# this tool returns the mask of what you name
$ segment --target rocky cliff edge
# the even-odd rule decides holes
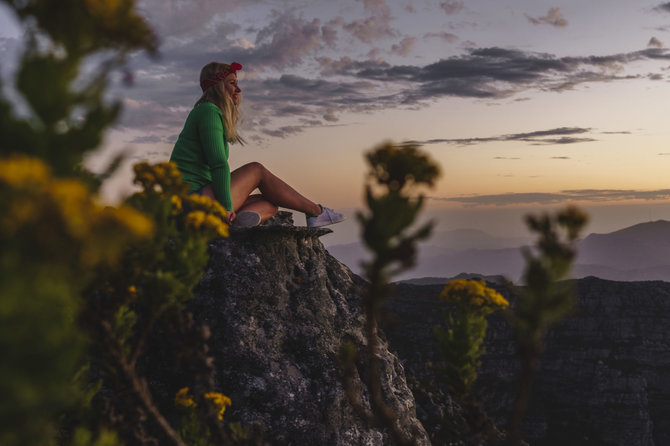
[[[282,224],[232,231],[230,238],[214,241],[211,245],[211,258],[204,277],[196,288],[192,309],[196,317],[211,327],[210,349],[216,364],[220,390],[232,398],[233,405],[226,413],[226,420],[238,420],[245,424],[260,423],[270,444],[295,445],[372,445],[393,444],[385,430],[366,426],[354,413],[344,393],[338,362],[338,348],[346,339],[361,347],[367,344],[362,331],[364,321],[359,300],[365,283],[326,251],[318,237],[331,231],[327,229],[314,230]],[[425,431],[416,417],[415,402],[406,382],[403,368],[397,357],[383,343],[380,350],[383,388],[388,402],[400,416],[398,422],[403,432],[418,432],[421,444],[430,444]],[[362,362],[358,368],[357,386],[367,402],[367,395],[361,380],[366,372]]]

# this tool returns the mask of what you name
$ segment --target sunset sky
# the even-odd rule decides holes
[[[252,1],[218,0],[195,1],[143,0],[138,5],[161,38],[160,57],[154,60],[139,53],[132,58],[133,87],[115,86],[113,96],[123,99],[125,110],[122,121],[109,133],[104,147],[88,161],[91,168],[100,169],[114,154],[126,149],[130,156],[124,170],[106,186],[105,197],[115,199],[130,192],[130,164],[137,160],[166,161],[184,120],[200,92],[197,82],[200,68],[209,61],[238,62],[245,66],[238,78],[244,95],[242,132],[248,143],[245,147],[231,146],[231,167],[258,160],[314,200],[346,211],[351,217],[336,242],[355,238],[353,210],[361,206],[364,171],[363,153],[384,141],[419,143],[442,166],[443,176],[435,189],[429,192],[428,214],[438,220],[438,229],[479,228],[500,236],[523,228],[518,215],[530,209],[550,209],[569,202],[582,205],[593,215],[589,232],[608,232],[637,222],[670,217],[670,6],[670,2],[617,0],[474,0]],[[0,8],[0,75],[10,78],[21,34],[5,5]]]

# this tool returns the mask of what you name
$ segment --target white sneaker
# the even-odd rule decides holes
[[[232,227],[237,228],[253,227],[259,225],[261,220],[260,214],[254,211],[240,211],[236,216],[232,223]]]
[[[324,226],[337,223],[342,221],[346,218],[342,213],[338,213],[327,207],[321,206],[322,212],[320,215],[306,218],[307,227],[312,228]]]

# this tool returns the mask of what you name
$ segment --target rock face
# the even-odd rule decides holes
[[[217,365],[220,390],[232,398],[233,404],[226,413],[226,420],[249,424],[260,421],[269,444],[296,445],[378,445],[393,444],[384,430],[366,426],[354,413],[344,393],[337,356],[341,342],[348,340],[359,346],[366,344],[362,331],[364,321],[358,300],[365,282],[328,254],[317,237],[331,231],[325,229],[313,230],[282,225],[270,225],[233,232],[230,238],[211,243],[211,263],[196,290],[192,308],[195,316],[210,326],[212,334],[210,346]],[[430,444],[425,431],[415,415],[415,400],[406,383],[403,367],[397,357],[389,352],[384,343],[380,353],[383,372],[383,385],[388,402],[400,415],[399,425],[404,432],[418,431],[421,444]],[[365,369],[361,366],[358,373],[365,375]]]
[[[670,282],[615,282],[592,278],[576,280],[576,290],[579,302],[575,314],[547,335],[539,372],[533,385],[533,395],[523,428],[530,445],[571,445],[582,444],[636,446],[670,445]],[[430,371],[424,363],[437,360],[430,327],[440,322],[443,305],[437,299],[441,286],[399,285],[396,295],[389,304],[397,322],[385,329],[392,349],[399,353],[410,379],[430,379]],[[478,379],[478,390],[486,410],[504,428],[513,398],[518,366],[509,330],[501,318],[491,318],[487,335],[487,350]],[[416,393],[419,417],[430,432],[435,418],[434,414],[449,402],[435,398],[428,398],[420,389]]]

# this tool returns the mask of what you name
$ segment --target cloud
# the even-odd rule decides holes
[[[131,144],[153,144],[164,143],[167,141],[164,137],[157,135],[148,135],[144,136],[139,136],[133,139],[125,142]]]
[[[468,206],[499,206],[522,205],[550,205],[568,202],[581,201],[602,203],[607,202],[615,202],[635,200],[657,201],[670,199],[670,189],[663,189],[647,191],[607,189],[603,190],[591,189],[566,190],[555,193],[509,193],[489,195],[481,195],[450,197],[446,198],[440,197],[429,197],[434,200],[464,204]]]
[[[536,25],[545,24],[560,28],[566,27],[568,25],[568,21],[564,18],[560,9],[560,8],[555,7],[550,9],[546,16],[536,18],[526,15],[527,19],[532,23]]]
[[[417,39],[414,37],[407,37],[398,43],[392,46],[391,53],[402,56],[407,56],[416,44]]]
[[[386,37],[393,37],[397,34],[392,28],[390,24],[391,18],[391,11],[385,0],[363,0],[365,12],[368,13],[368,17],[350,22],[343,25],[343,28],[361,41],[369,44],[376,40]]]
[[[670,2],[666,2],[659,5],[654,8],[656,11],[663,12],[670,12]]]
[[[241,2],[237,0],[210,0],[188,1],[166,0],[139,0],[137,9],[150,19],[151,24],[162,38],[167,40],[172,37],[182,37],[200,29],[205,29],[210,24],[237,9]]]
[[[269,136],[283,138],[294,135],[303,131],[304,130],[303,126],[284,126],[277,129],[263,129],[262,133]]]
[[[344,29],[363,42],[369,44],[378,39],[384,37],[392,37],[396,34],[390,26],[390,18],[382,17],[369,17],[367,18],[357,20],[344,25]]]
[[[519,160],[522,158],[516,157],[508,157],[496,156],[498,157],[494,157],[494,159],[499,160]]]
[[[562,160],[568,160],[572,158],[565,156],[554,156],[556,157],[552,157],[551,159]]]
[[[664,45],[663,44],[660,40],[655,37],[652,37],[649,41],[647,45],[648,48],[663,48]]]
[[[329,122],[336,122],[340,120],[332,110],[330,111],[328,111],[322,115],[323,119]]]
[[[453,43],[459,40],[458,36],[454,34],[446,32],[441,32],[437,33],[433,32],[429,32],[429,33],[424,34],[424,38],[437,38],[441,39],[446,42],[451,43]]]
[[[302,58],[306,53],[318,49],[322,43],[321,24],[319,19],[307,20],[293,16],[290,12],[285,13],[276,13],[273,21],[259,32],[256,39],[256,51],[252,55],[256,61],[261,61],[274,68],[281,68],[295,66],[302,62]]]
[[[670,56],[665,49],[650,48],[641,51],[603,56],[571,57],[557,57],[549,54],[526,52],[519,50],[493,47],[470,49],[463,55],[450,57],[425,66],[391,65],[362,68],[352,74],[358,77],[378,81],[404,81],[416,84],[416,88],[407,89],[406,102],[413,102],[434,99],[441,96],[447,96],[500,99],[508,97],[525,90],[533,89],[559,92],[573,89],[582,83],[607,82],[616,80],[641,78],[641,75],[624,75],[620,73],[626,64],[641,60],[669,60]],[[354,64],[350,64],[348,68],[355,72]]]
[[[521,141],[529,143],[533,145],[552,145],[571,144],[596,141],[596,139],[588,137],[576,137],[571,135],[584,134],[590,132],[591,128],[569,127],[561,127],[553,129],[523,133],[510,134],[488,137],[462,138],[450,139],[435,139],[420,141],[408,141],[403,144],[410,145],[451,144],[453,145],[464,146],[494,142]],[[498,159],[509,159],[500,157]]]
[[[329,47],[334,48],[337,40],[337,28],[343,24],[343,19],[340,17],[331,20],[321,27],[322,38],[325,44]]]
[[[119,126],[128,126],[149,133],[157,126],[176,128],[181,126],[191,106],[199,97],[198,75],[201,67],[212,61],[241,61],[244,65],[240,83],[246,97],[252,97],[246,87],[255,85],[250,81],[267,72],[276,79],[278,73],[302,64],[308,55],[313,55],[319,50],[334,44],[336,39],[335,28],[342,23],[342,19],[333,19],[324,25],[317,19],[306,19],[295,16],[290,12],[272,12],[265,27],[257,29],[255,39],[236,35],[241,26],[219,19],[205,27],[201,26],[189,34],[166,39],[161,48],[162,57],[148,64],[145,56],[138,54],[131,59],[130,66],[135,78],[135,88],[130,89],[114,86],[113,96],[124,98],[124,112]],[[259,103],[274,103],[271,99],[272,93],[268,93],[266,98],[255,96]],[[288,103],[299,103],[298,96],[286,99]],[[211,12],[218,9],[204,1],[205,6]],[[310,111],[320,118],[322,111]],[[170,6],[173,2],[165,2]]]
[[[117,89],[118,96],[133,98],[126,105],[121,124],[151,135],[156,129],[167,128],[173,133],[182,126],[188,111],[200,94],[197,80],[200,68],[212,60],[241,62],[245,66],[240,79],[245,98],[245,113],[254,118],[245,120],[245,135],[275,127],[273,134],[281,136],[305,129],[319,121],[334,123],[344,114],[395,108],[418,109],[442,97],[501,99],[532,91],[561,92],[585,84],[647,77],[641,74],[627,76],[622,70],[629,63],[642,60],[670,60],[667,49],[651,47],[638,52],[586,57],[559,57],[549,54],[501,48],[470,48],[460,55],[448,57],[426,65],[393,65],[380,58],[355,58],[350,51],[343,58],[330,58],[348,32],[360,40],[371,42],[380,37],[399,36],[390,26],[392,16],[385,0],[360,0],[367,16],[359,21],[349,22],[340,17],[325,22],[298,14],[297,10],[274,11],[269,14],[264,26],[243,29],[224,8],[214,1],[203,1],[201,6],[175,0],[166,1],[166,12],[160,9],[158,0],[143,0],[159,17],[194,12],[201,21],[190,21],[191,32],[184,32],[189,26],[168,33],[162,46],[162,58],[147,64],[145,56],[132,56],[131,67],[135,71],[136,87],[129,91]],[[532,144],[570,144],[594,140],[584,135],[566,134],[541,137],[526,142]],[[409,55],[417,41],[417,37],[404,37],[389,49],[392,54]],[[294,118],[307,120],[292,128],[284,128],[286,123],[278,119],[282,110],[294,110]],[[438,38],[450,43],[460,41],[457,35],[445,32],[428,32],[422,38]],[[231,0],[222,0],[232,11],[241,4]],[[455,11],[462,2],[445,2]],[[305,74],[314,68],[321,72],[315,77]],[[464,140],[447,140],[451,144],[468,143]],[[470,143],[482,143],[475,137]]]
[[[197,77],[201,66],[212,60],[240,60],[245,64],[240,84],[245,96],[245,115],[254,117],[243,122],[244,135],[259,134],[264,138],[272,136],[282,137],[310,128],[309,123],[300,123],[293,128],[283,128],[286,122],[277,123],[277,117],[290,116],[311,121],[336,122],[344,113],[363,113],[392,108],[419,108],[443,96],[498,99],[533,90],[560,92],[588,82],[607,82],[633,78],[620,73],[625,64],[640,60],[669,60],[668,50],[651,48],[632,53],[585,57],[557,57],[547,54],[500,48],[469,49],[463,54],[425,65],[392,65],[380,58],[359,60],[347,56],[336,59],[325,57],[309,58],[317,63],[322,75],[315,78],[283,73],[323,47],[324,43],[321,22],[275,13],[272,24],[257,33],[263,38],[257,39],[253,48],[233,47],[222,33],[218,39],[226,50],[195,51],[199,45],[205,45],[205,36],[196,36],[187,43],[171,42],[169,54],[157,63],[147,64],[137,60],[136,88],[122,94],[133,99],[127,100],[122,124],[150,134],[162,126],[173,131],[181,126],[191,106],[199,96]],[[559,145],[594,141],[594,136],[570,131],[562,134],[528,135],[519,140],[536,145]],[[443,143],[462,145],[514,140],[514,134],[482,138],[431,140],[423,144]],[[294,44],[292,40],[307,35],[307,43]],[[278,126],[275,131],[264,132],[274,124]],[[282,55],[272,54],[284,48]],[[295,113],[281,113],[287,109]]]
[[[463,1],[451,0],[447,0],[439,4],[444,11],[448,15],[453,15],[459,12],[463,9],[464,5]]]
[[[310,79],[295,75],[283,75],[278,78],[266,79],[249,79],[243,87],[248,92],[246,97],[252,109],[250,114],[260,117],[272,117],[287,116],[305,118],[301,126],[284,126],[274,130],[266,130],[273,120],[245,122],[245,130],[261,132],[267,136],[283,137],[300,132],[324,120],[331,123],[339,120],[338,115],[343,112],[355,111],[364,112],[377,108],[392,107],[396,105],[393,97],[387,97],[371,94],[374,89],[371,83],[363,81],[343,82],[334,82],[321,79]]]
[[[316,59],[320,66],[322,76],[323,75],[345,75],[356,76],[357,72],[368,70],[387,69],[392,66],[382,59],[370,59],[362,61],[358,61],[353,59],[348,56],[344,56],[337,60],[332,59],[328,57],[321,57]]]
[[[194,29],[190,34],[177,38],[167,39],[162,46],[162,57],[158,63],[150,64],[150,71],[163,70],[169,73],[183,75],[182,81],[196,82],[200,68],[210,61],[221,61],[225,62],[240,61],[244,66],[244,73],[274,72],[302,64],[308,55],[313,57],[320,49],[334,46],[337,39],[337,29],[342,19],[334,19],[324,24],[318,18],[310,19],[295,16],[291,10],[282,12],[274,11],[270,13],[268,22],[264,27],[254,30],[255,36],[239,37],[240,25],[226,21],[214,21],[211,25]],[[139,57],[138,65],[144,68],[148,65]]]
[[[255,48],[256,45],[245,38],[240,38],[233,41],[232,46],[246,50]]]
[[[363,0],[365,12],[371,15],[390,15],[390,8],[385,0]]]

